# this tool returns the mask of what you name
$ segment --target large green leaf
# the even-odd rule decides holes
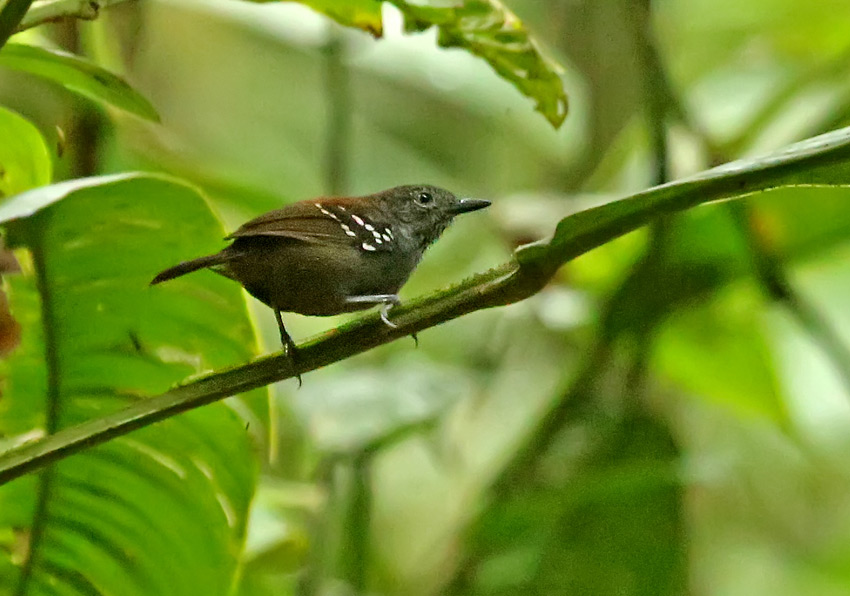
[[[52,173],[52,165],[49,150],[43,137],[36,127],[24,118],[0,106],[0,198],[17,194],[34,187],[49,184]]]
[[[159,117],[155,109],[150,102],[136,91],[122,78],[78,56],[63,51],[28,45],[11,43],[0,49],[0,66],[21,70],[47,78],[58,83],[69,90],[101,103],[112,105],[149,120],[158,121]]]
[[[147,286],[153,273],[177,259],[216,249],[223,229],[194,189],[166,178],[131,174],[74,181],[21,194],[1,208],[12,243],[30,249],[33,262],[28,275],[11,280],[11,301],[24,326],[24,343],[8,364],[8,380],[0,406],[0,432],[4,436],[45,434],[112,412],[147,395],[162,391],[184,376],[244,361],[254,353],[253,331],[239,287],[214,275],[200,275],[160,287]],[[237,568],[256,477],[255,445],[250,433],[264,428],[264,390],[256,395],[215,405],[148,428],[0,488],[0,592],[24,595],[77,593],[137,595],[228,594]]]
[[[536,109],[543,114],[554,127],[559,127],[566,117],[568,104],[559,73],[561,68],[543,53],[520,19],[498,0],[466,0],[431,6],[404,0],[386,0],[401,11],[405,18],[405,26],[408,31],[422,31],[436,25],[439,32],[438,42],[441,46],[461,48],[486,60],[499,75],[536,103]],[[376,35],[381,35],[380,1],[374,0],[341,3],[327,0],[298,0],[347,26],[362,28]]]

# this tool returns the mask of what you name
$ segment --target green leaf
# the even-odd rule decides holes
[[[38,75],[56,82],[69,90],[98,102],[111,105],[152,121],[159,121],[159,116],[150,102],[137,92],[122,78],[80,57],[63,51],[22,44],[7,44],[0,52],[0,65]]]
[[[446,7],[423,6],[402,0],[387,0],[404,13],[407,31],[421,31],[435,25],[439,30],[438,42],[441,47],[459,47],[486,60],[499,75],[517,88],[522,93],[536,102],[536,110],[542,113],[555,128],[559,127],[566,117],[568,108],[567,99],[559,73],[560,66],[544,54],[518,17],[498,0],[465,0],[460,6]]]
[[[166,389],[185,376],[245,361],[254,354],[254,335],[240,288],[222,277],[202,274],[161,287],[147,286],[156,271],[182,258],[218,249],[223,229],[195,189],[164,177],[131,174],[80,180],[30,191],[12,199],[1,210],[11,241],[32,253],[31,274],[10,279],[10,299],[24,326],[24,343],[7,364],[8,379],[0,405],[0,436],[48,434],[115,411]],[[250,435],[266,426],[266,391],[197,410],[107,444],[31,476],[0,486],[0,534],[11,532],[16,549],[0,549],[0,586],[15,586],[10,594],[40,594],[50,585],[59,592],[137,595],[228,594],[237,568],[256,479],[255,444]]]
[[[52,176],[52,164],[49,150],[43,136],[33,124],[18,114],[0,106],[0,179],[0,198],[17,194],[34,187],[49,184]]]
[[[542,52],[519,18],[498,0],[465,0],[453,6],[425,6],[401,0],[387,0],[404,14],[406,31],[417,32],[436,26],[439,32],[438,42],[441,47],[463,49],[487,61],[498,74],[513,85],[522,93],[536,102],[536,108],[557,129],[567,116],[568,102],[559,73],[561,67]],[[327,15],[343,25],[364,29],[377,36],[382,34],[380,0],[368,0],[340,3],[333,0],[300,0],[301,3]]]
[[[348,0],[344,2],[337,0],[299,0],[300,3],[308,6],[316,11],[324,14],[346,26],[358,28],[366,31],[377,37],[381,37],[383,33],[383,25],[381,15],[381,8],[382,0]]]
[[[8,223],[16,220],[25,219],[34,215],[40,211],[78,191],[90,188],[112,184],[139,178],[140,174],[132,173],[125,173],[97,177],[73,179],[48,186],[29,192],[20,194],[0,207],[0,224]]]

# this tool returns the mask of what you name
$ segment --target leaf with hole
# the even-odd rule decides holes
[[[18,114],[0,106],[0,180],[0,198],[12,196],[34,187],[49,184],[52,176],[52,164],[49,150],[43,136],[33,124]]]

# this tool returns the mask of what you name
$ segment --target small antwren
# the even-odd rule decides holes
[[[294,367],[295,344],[283,325],[281,311],[306,315],[327,316],[365,309],[381,303],[381,320],[393,327],[387,315],[390,307],[399,303],[398,291],[411,275],[428,246],[437,240],[456,215],[488,207],[490,201],[457,197],[449,191],[429,185],[407,185],[364,196],[323,198],[301,201],[267,213],[246,223],[227,238],[233,243],[218,253],[184,262],[161,272],[150,283],[157,284],[203,268],[208,268],[242,284],[250,294],[274,310],[281,340]]]

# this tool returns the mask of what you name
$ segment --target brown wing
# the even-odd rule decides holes
[[[364,252],[382,252],[391,251],[395,242],[395,237],[390,226],[375,222],[362,213],[357,216],[338,200],[332,199],[314,199],[316,200],[298,202],[260,216],[248,222],[227,238],[230,239],[263,236],[284,237],[306,242],[332,243],[355,247]]]
[[[338,243],[349,245],[355,244],[351,238],[345,234],[338,222],[324,213],[318,201],[303,201],[288,205],[282,208],[264,214],[244,224],[226,238],[233,239],[242,237],[263,236],[283,237],[308,242]]]

